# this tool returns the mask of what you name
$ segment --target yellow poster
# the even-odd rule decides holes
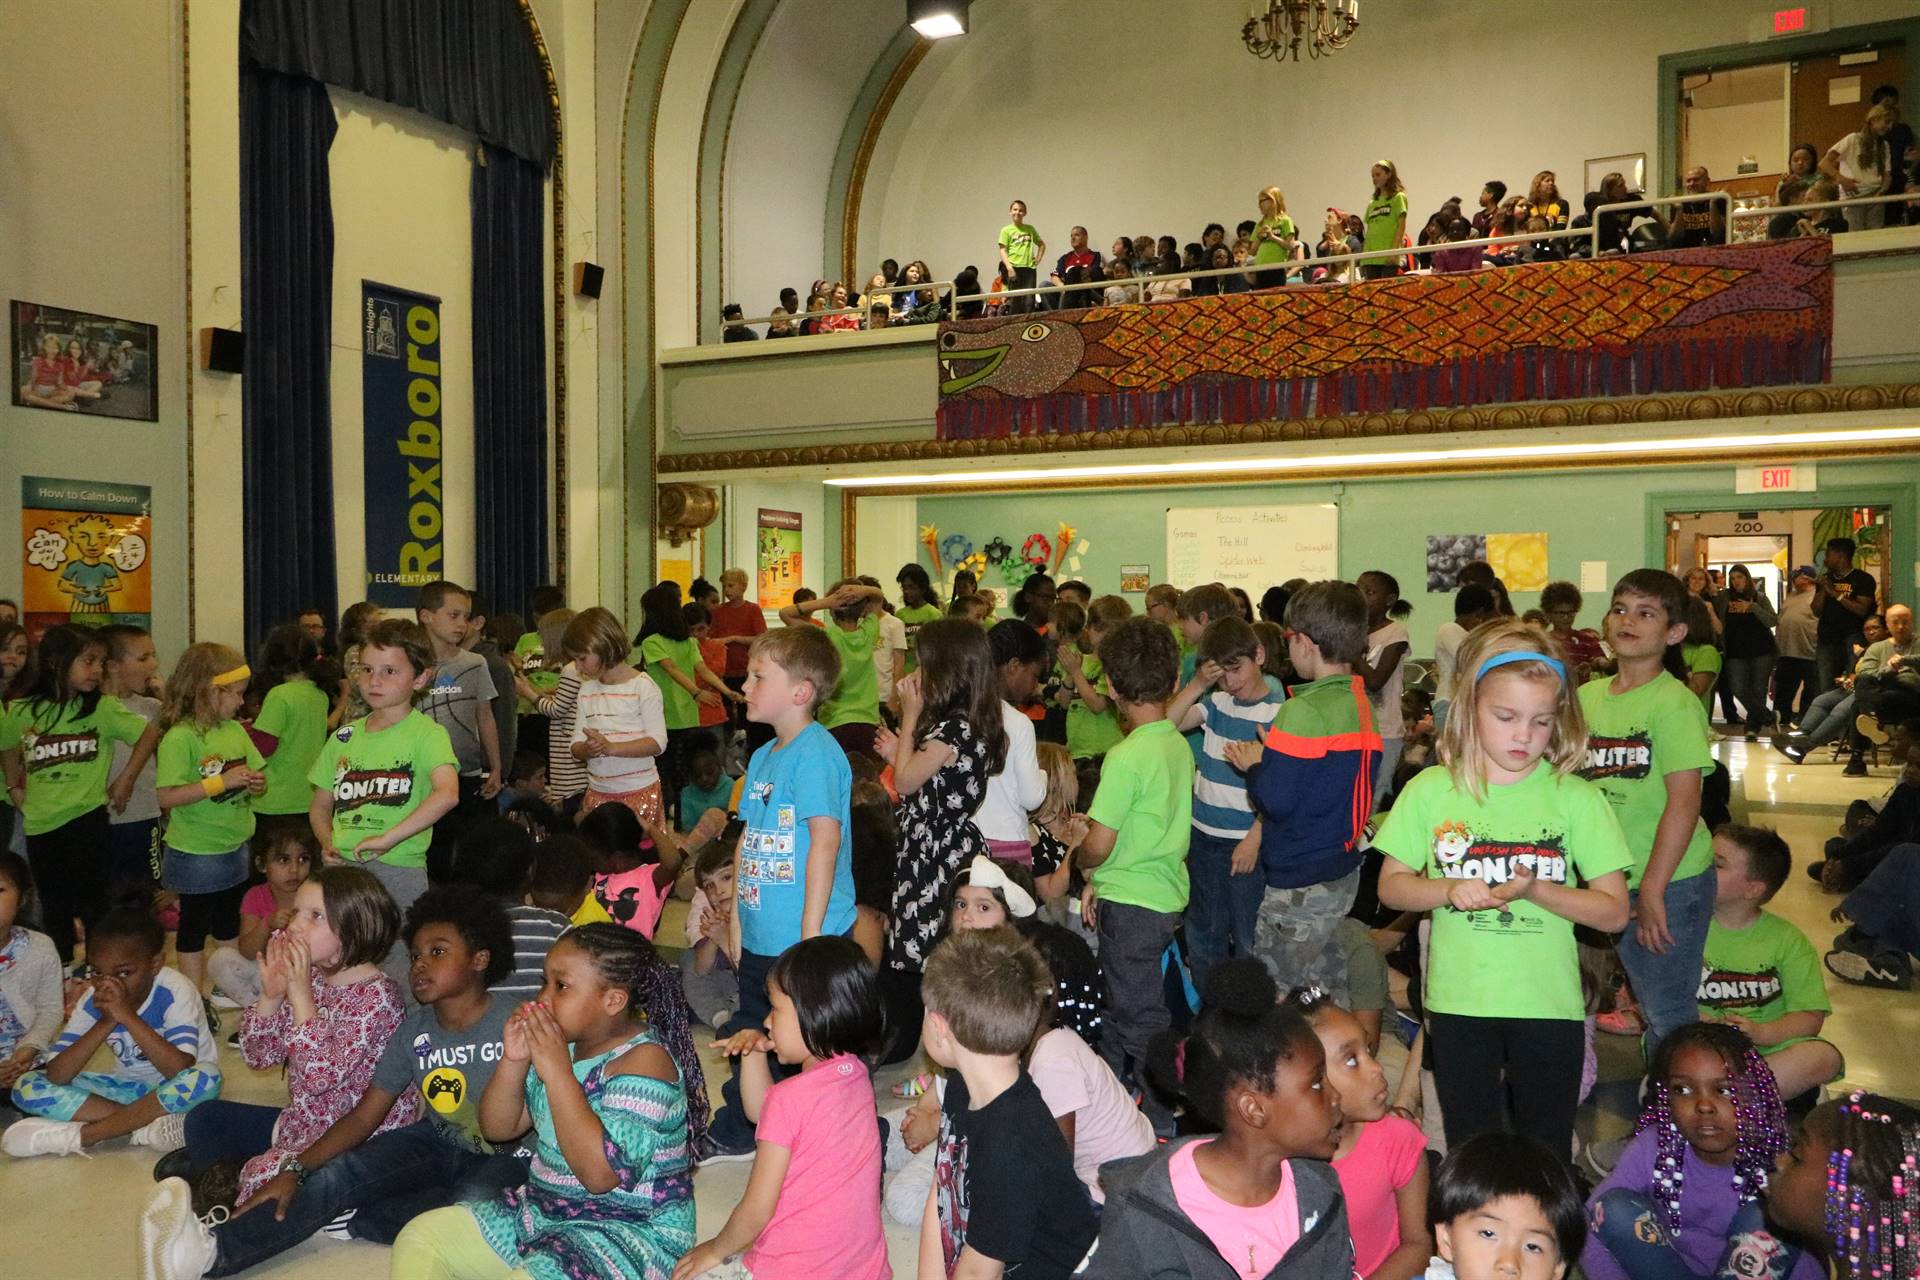
[[[1486,535],[1486,562],[1509,591],[1535,592],[1544,589],[1549,580],[1548,559],[1548,535],[1543,532],[1518,532],[1514,533],[1490,533]]]
[[[35,643],[48,628],[70,622],[91,627],[123,622],[148,627],[151,608],[151,490],[146,486],[25,476],[22,480],[23,621]]]

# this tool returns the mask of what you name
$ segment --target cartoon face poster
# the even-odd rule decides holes
[[[26,476],[22,481],[23,621],[35,643],[48,628],[65,623],[94,626],[120,622],[149,626],[151,605],[151,490],[147,486]]]

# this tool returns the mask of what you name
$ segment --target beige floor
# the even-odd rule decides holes
[[[134,1247],[138,1209],[151,1188],[152,1153],[114,1142],[92,1157],[14,1161],[0,1156],[0,1249],[6,1277],[27,1280],[56,1277],[116,1280],[136,1274]],[[1798,865],[1815,857],[1849,801],[1879,795],[1891,785],[1894,770],[1881,767],[1868,779],[1843,779],[1836,764],[1793,765],[1761,747],[1730,741],[1720,748],[1736,777],[1734,816],[1776,826],[1792,845]],[[1849,987],[1836,981],[1830,985],[1835,1011],[1826,1031],[1848,1059],[1846,1083],[1910,1097],[1920,1095],[1920,1067],[1910,1049],[1920,1042],[1920,997]],[[383,1248],[316,1239],[249,1274],[279,1278],[379,1275],[384,1268]],[[717,1230],[745,1186],[749,1164],[713,1166],[698,1176],[696,1194],[702,1236]],[[1775,908],[1808,933],[1822,951],[1835,930],[1826,916],[1834,903],[1797,870]],[[283,1096],[277,1075],[249,1072],[232,1052],[223,1052],[228,1098],[267,1102]],[[911,1231],[890,1230],[890,1250],[897,1275],[912,1275],[915,1243]],[[898,1069],[883,1076],[875,1088],[886,1107],[885,1087],[904,1074]],[[710,1065],[710,1078],[717,1087],[720,1071]],[[676,936],[670,920],[662,936]]]

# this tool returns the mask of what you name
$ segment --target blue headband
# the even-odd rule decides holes
[[[1522,662],[1537,662],[1550,668],[1562,683],[1566,683],[1567,677],[1565,666],[1559,659],[1547,654],[1522,650],[1510,650],[1495,655],[1485,660],[1476,671],[1474,679],[1476,684],[1494,670],[1505,665]]]

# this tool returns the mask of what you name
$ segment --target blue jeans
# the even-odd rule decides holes
[[[1188,860],[1190,895],[1184,919],[1188,958],[1195,987],[1204,993],[1206,976],[1212,966],[1230,957],[1254,955],[1255,927],[1266,884],[1257,864],[1254,870],[1237,876],[1230,871],[1235,840],[1208,834],[1196,828],[1191,833]]]
[[[268,1150],[272,1143],[273,1128],[281,1112],[279,1107],[216,1100],[201,1104],[185,1114],[186,1151],[193,1171],[197,1174],[216,1163],[227,1161],[242,1163]]]
[[[1920,956],[1920,844],[1901,844],[1890,849],[1865,881],[1843,901],[1842,910],[1861,931],[1887,946]]]
[[[234,1275],[296,1246],[349,1209],[358,1210],[351,1226],[355,1238],[390,1244],[407,1222],[420,1213],[449,1204],[490,1197],[507,1188],[525,1183],[528,1161],[522,1157],[471,1152],[443,1138],[432,1121],[423,1121],[373,1137],[314,1172],[286,1206],[286,1218],[277,1220],[271,1207],[257,1208],[213,1228],[217,1254],[208,1276]]]
[[[1676,1250],[1668,1233],[1665,1211],[1643,1194],[1615,1187],[1590,1206],[1590,1215],[1595,1220],[1589,1249],[1602,1248],[1632,1280],[1701,1280]],[[1724,1251],[1710,1276],[1711,1280],[1785,1280],[1798,1264],[1802,1250],[1771,1234],[1759,1202],[1751,1200],[1738,1208],[1728,1225]]]
[[[1851,670],[1854,664],[1852,649],[1853,642],[1865,640],[1863,633],[1838,640],[1817,642],[1815,655],[1816,675],[1816,695],[1835,689],[1837,680]]]
[[[1854,696],[1850,690],[1834,688],[1814,698],[1801,719],[1798,731],[1808,746],[1818,746],[1837,741],[1853,721]]]
[[[1648,1025],[1645,1049],[1649,1056],[1665,1036],[1682,1026],[1699,1021],[1697,998],[1705,943],[1715,901],[1716,877],[1710,870],[1669,884],[1664,895],[1668,930],[1673,942],[1664,954],[1651,953],[1640,945],[1631,920],[1616,947]],[[1637,907],[1640,890],[1630,892],[1630,902]]]
[[[757,1029],[764,1026],[772,1011],[766,977],[778,957],[758,954],[743,949],[739,969],[739,1005],[736,1013],[717,1034],[724,1037],[745,1029]],[[751,1147],[755,1141],[755,1124],[745,1116],[739,1088],[739,1059],[729,1059],[730,1075],[721,1087],[722,1106],[713,1113],[708,1134],[715,1144],[725,1148]],[[773,1076],[778,1080],[791,1073],[772,1060]]]

